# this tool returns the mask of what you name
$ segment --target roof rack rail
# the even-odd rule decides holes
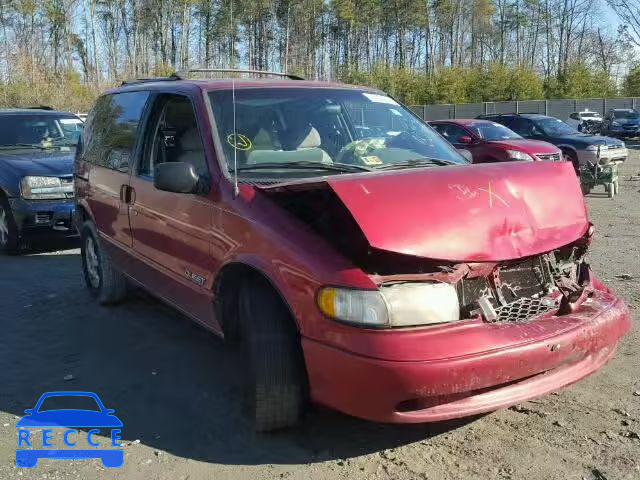
[[[147,83],[153,82],[172,81],[182,80],[182,77],[177,74],[172,74],[168,76],[159,77],[141,78],[129,80],[122,81],[121,86],[132,85]]]
[[[228,73],[247,74],[282,77],[293,80],[306,80],[302,77],[294,74],[258,70],[246,69],[215,68],[214,68],[196,68],[178,72],[178,76],[182,77],[187,74],[194,73]]]
[[[36,106],[29,106],[24,108],[28,109],[41,110],[46,110],[50,111],[54,110],[54,108],[50,106],[42,105],[38,105]]]

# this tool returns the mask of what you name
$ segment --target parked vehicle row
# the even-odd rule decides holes
[[[624,144],[616,140],[583,135],[549,116],[501,115],[477,119],[433,122],[433,129],[387,95],[375,89],[299,80],[187,80],[174,76],[162,79],[133,81],[101,95],[89,113],[76,148],[62,125],[76,116],[54,113],[59,129],[25,129],[33,138],[23,143],[15,133],[6,145],[16,158],[5,167],[5,218],[11,218],[10,248],[27,230],[16,218],[34,218],[53,202],[64,213],[52,216],[51,230],[72,214],[81,238],[82,271],[87,289],[101,305],[123,302],[132,286],[140,286],[231,343],[240,364],[243,410],[258,431],[296,425],[309,400],[369,420],[399,423],[429,422],[474,415],[519,403],[576,382],[608,362],[630,325],[628,307],[597,278],[585,260],[593,233],[573,166],[563,158],[573,152],[577,164],[590,152],[619,151],[614,155],[627,156]],[[75,151],[72,182],[68,155]],[[16,214],[23,203],[29,215]],[[470,152],[471,162],[459,151]]]
[[[73,114],[44,109],[14,109],[0,111],[0,251],[15,252],[27,241],[34,238],[65,238],[77,236],[72,220],[74,207],[73,172],[73,159],[77,142],[82,131],[82,121]]]

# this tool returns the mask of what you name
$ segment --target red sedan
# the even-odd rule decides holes
[[[531,161],[545,160],[550,161],[559,161],[564,159],[559,148],[547,142],[525,139],[505,126],[488,120],[468,119],[457,119],[453,120],[442,120],[430,122],[430,125],[458,149],[464,149],[471,152],[473,159],[473,163],[483,163],[518,160]]]

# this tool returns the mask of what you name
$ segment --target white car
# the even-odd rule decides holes
[[[603,119],[601,114],[594,111],[585,110],[581,112],[574,112],[570,114],[568,120],[565,122],[577,130],[582,132],[582,127],[585,121],[592,121],[602,123]]]

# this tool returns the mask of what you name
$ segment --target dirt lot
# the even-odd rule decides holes
[[[614,359],[600,372],[570,388],[511,409],[462,422],[416,426],[389,426],[372,424],[315,408],[298,430],[273,435],[254,435],[241,420],[229,357],[222,342],[173,311],[142,296],[114,309],[98,308],[83,290],[78,249],[0,258],[0,479],[20,478],[235,479],[281,478],[420,479],[640,479],[640,334],[636,324],[640,317],[640,178],[640,152],[636,151],[624,169],[620,196],[612,200],[594,193],[587,198],[590,214],[598,233],[589,259],[600,276],[626,300],[633,311],[634,329],[623,341]],[[41,460],[35,469],[17,469],[13,459],[16,446],[16,421],[45,390],[86,390],[98,393],[107,408],[114,408],[122,422],[125,457],[123,468],[105,470],[98,460]]]

